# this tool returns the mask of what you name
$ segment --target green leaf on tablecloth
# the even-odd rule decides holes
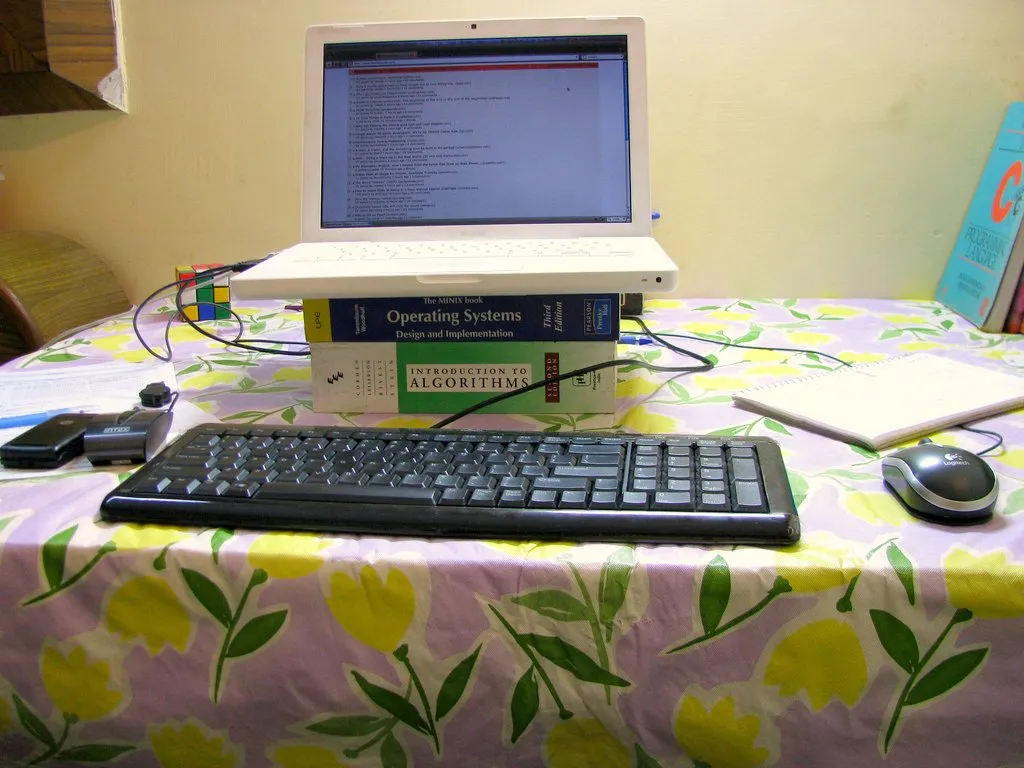
[[[951,329],[955,323],[951,320],[947,319],[940,323],[941,327],[947,330]]]
[[[751,329],[744,335],[734,340],[734,344],[747,344],[759,338],[762,332],[762,328],[756,324],[752,324]]]
[[[737,426],[720,428],[710,432],[711,435],[724,436],[733,436],[746,433],[750,426],[749,424],[742,424]]]
[[[909,559],[895,543],[891,543],[886,550],[887,559],[894,569],[906,592],[910,605],[914,605],[916,597],[915,590],[913,565]]]
[[[544,432],[553,433],[561,431],[561,426],[556,424],[552,425],[548,426],[543,429]]]
[[[237,382],[237,386],[242,390],[248,390],[253,388],[257,384],[256,380],[249,376],[245,376]]]
[[[369,735],[379,730],[388,723],[390,719],[369,715],[354,715],[330,717],[307,726],[306,730],[321,734],[342,737],[359,737]]]
[[[676,397],[679,402],[685,402],[691,399],[691,397],[688,391],[683,385],[676,381],[671,379],[667,381],[667,386],[670,392]]]
[[[221,418],[222,421],[243,420],[251,421],[262,418],[267,415],[265,411],[249,410],[228,415]]]
[[[220,588],[204,575],[192,569],[182,568],[182,574],[190,591],[209,613],[226,628],[230,626],[232,619],[232,613],[229,603]]]
[[[787,476],[794,500],[795,507],[799,508],[806,498],[809,491],[809,485],[806,479],[800,474],[787,469]]]
[[[798,300],[794,298],[789,298],[782,301],[782,306],[786,308],[791,308],[796,305]]]
[[[14,516],[0,519],[0,533],[4,530],[10,522],[14,520]]]
[[[878,338],[879,341],[883,341],[895,338],[900,336],[904,333],[903,329],[890,328],[882,332]]]
[[[661,768],[660,764],[646,752],[640,744],[635,744],[636,764],[636,768]]]
[[[282,411],[281,416],[284,421],[290,424],[294,422],[297,414],[296,409],[292,406],[291,406]]]
[[[768,429],[781,434],[788,435],[793,434],[783,424],[773,419],[765,417],[764,420],[764,424]]]
[[[50,588],[55,588],[61,584],[63,580],[68,544],[78,528],[77,523],[69,528],[56,534],[44,543],[41,554],[42,563],[45,577]]]
[[[406,768],[407,764],[407,757],[401,744],[391,731],[385,737],[381,745],[380,754],[382,768]]]
[[[259,615],[247,622],[232,640],[225,654],[227,658],[235,658],[251,654],[270,641],[283,625],[289,612],[286,608],[276,611]]]
[[[84,356],[65,352],[58,352],[41,355],[38,359],[39,361],[51,363],[64,362],[68,362],[84,358],[82,357]]]
[[[876,609],[870,609],[870,616],[877,635],[883,647],[889,656],[905,671],[912,674],[918,667],[920,662],[920,652],[916,638],[912,630],[898,618],[884,610]]]
[[[930,327],[911,327],[904,330],[921,334],[930,335],[942,335],[941,331]]]
[[[981,664],[988,652],[988,648],[977,648],[945,659],[920,678],[907,696],[906,702],[907,706],[914,706],[944,694],[961,683]]]
[[[718,360],[717,355],[711,354],[706,354],[702,356],[710,362],[712,366],[717,366],[719,361]],[[731,399],[730,397],[726,397],[722,399]],[[710,399],[704,402],[711,402]]]
[[[824,473],[825,475],[837,477],[841,477],[852,480],[877,480],[877,473],[852,471],[850,470],[831,469]]]
[[[586,606],[578,599],[565,591],[557,589],[544,589],[514,597],[510,600],[516,604],[525,607],[549,618],[564,622],[587,621],[589,617]]]
[[[69,748],[58,753],[55,757],[59,759],[87,763],[98,763],[113,760],[126,753],[136,748],[132,746],[104,744],[84,744]]]
[[[28,706],[17,694],[12,694],[12,698],[21,726],[35,739],[51,748],[56,747],[56,741],[45,724]]]
[[[214,565],[219,563],[219,553],[224,544],[233,536],[233,531],[221,528],[217,528],[214,532],[211,538],[211,548]]]
[[[880,454],[876,451],[870,450],[857,445],[848,444],[848,447],[856,453],[868,459],[877,459]]]
[[[745,309],[753,311],[757,309],[755,306],[747,301],[737,301],[737,305]]]
[[[535,415],[534,419],[538,422],[543,424],[558,425],[570,427],[573,426],[571,420],[562,416],[540,415]]]
[[[570,672],[581,681],[613,686],[626,687],[630,685],[629,681],[617,676],[599,665],[588,655],[559,637],[529,633],[519,635],[521,640],[529,645],[549,661]]]
[[[1002,510],[1002,515],[1010,515],[1024,511],[1024,487],[1011,492],[1006,499],[1004,507]]]
[[[214,360],[214,364],[232,367],[253,367],[257,365],[257,363],[247,361],[228,358],[218,358]]]
[[[795,311],[797,310],[790,309],[789,311],[792,316],[800,320],[806,321],[811,319],[809,315],[805,314],[806,313]]]
[[[451,711],[461,698],[464,693],[470,678],[482,646],[478,645],[474,652],[457,664],[444,680],[437,696],[435,708],[435,718],[439,721]]]
[[[599,621],[605,628],[609,640],[611,639],[614,619],[625,602],[631,577],[634,567],[634,552],[632,547],[623,546],[612,552],[602,565],[599,579],[598,598]]]
[[[378,686],[370,682],[359,673],[354,671],[353,676],[359,686],[372,702],[407,725],[422,733],[429,735],[429,727],[419,712],[410,702],[391,690]]]
[[[700,307],[696,307],[694,311],[706,311],[717,310],[722,307],[719,305],[705,305]]]
[[[539,710],[539,687],[535,677],[533,664],[527,671],[521,676],[514,689],[511,701],[512,730],[511,741],[514,744],[530,725]]]
[[[204,365],[200,363],[196,363],[187,367],[181,371],[177,372],[177,376],[182,376],[197,372],[203,369]]]
[[[721,555],[716,555],[705,568],[701,581],[699,601],[699,610],[703,629],[705,634],[711,633],[717,629],[728,605],[731,594],[731,574],[727,563]]]
[[[250,336],[254,336],[263,333],[266,329],[266,322],[262,321],[257,321],[248,326],[247,333]]]

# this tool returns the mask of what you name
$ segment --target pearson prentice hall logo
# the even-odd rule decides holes
[[[584,304],[584,335],[607,335],[611,333],[612,311],[612,303],[610,299],[587,299]]]
[[[529,385],[532,381],[532,366],[528,364],[407,364],[405,368],[406,374],[406,391],[413,392],[503,392]]]

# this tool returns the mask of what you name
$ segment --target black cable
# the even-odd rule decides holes
[[[438,429],[446,426],[461,418],[488,406],[542,387],[546,385],[607,368],[633,365],[657,372],[694,373],[709,371],[714,367],[713,363],[700,355],[680,348],[675,349],[681,353],[701,361],[702,365],[693,367],[677,366],[661,366],[652,364],[645,361],[631,358],[609,360],[543,379],[528,385],[493,396],[466,408],[432,425],[431,428]]]
[[[644,334],[658,340],[664,345],[672,349],[679,349],[670,346],[657,337],[668,337],[683,338],[705,343],[718,344],[724,346],[767,351],[775,351],[792,352],[802,354],[813,354],[833,360],[847,367],[854,367],[851,363],[826,353],[814,350],[795,348],[761,346],[729,342],[674,332],[659,332],[654,335],[641,317],[633,315],[622,315],[620,319],[634,321],[640,325]]]
[[[970,427],[961,423],[958,427],[968,431],[996,438],[996,442],[987,448],[975,454],[978,456],[983,456],[1001,446],[1004,440],[1003,436],[1000,434],[992,431],[980,429],[975,427]]]

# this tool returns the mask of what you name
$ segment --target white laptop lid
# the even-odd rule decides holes
[[[307,30],[302,186],[302,241],[309,242],[368,240],[392,241],[526,237],[649,236],[651,231],[644,33],[642,18],[603,18],[494,20],[317,26]]]

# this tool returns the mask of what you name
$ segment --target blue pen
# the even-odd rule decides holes
[[[619,341],[620,344],[635,345],[641,346],[654,344],[652,338],[630,335],[621,335]]]
[[[43,422],[54,416],[69,412],[70,409],[58,409],[48,411],[24,414],[7,417],[0,417],[0,429],[16,428],[21,427],[34,426]]]

